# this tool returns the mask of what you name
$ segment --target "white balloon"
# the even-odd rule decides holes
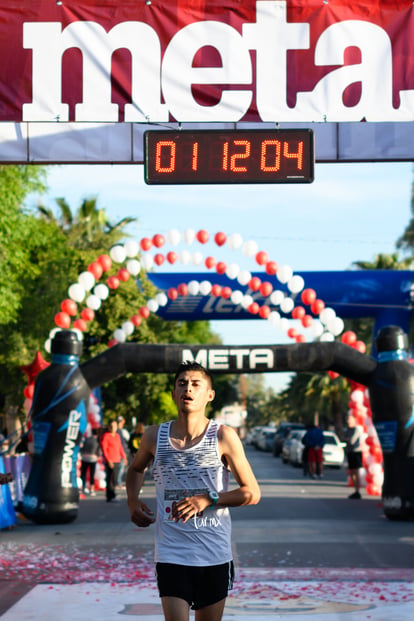
[[[195,265],[201,265],[201,264],[203,260],[203,255],[201,252],[197,251],[192,254],[191,260],[194,266]]]
[[[238,305],[242,302],[244,295],[240,290],[234,290],[232,293],[230,298],[233,303],[233,304]]]
[[[84,291],[89,291],[94,286],[96,281],[95,278],[91,272],[87,271],[86,271],[84,272],[83,272],[79,275],[78,280],[79,284],[86,290]]]
[[[364,396],[363,391],[357,389],[353,391],[352,391],[350,395],[350,400],[357,404],[362,404],[364,400]]]
[[[243,252],[246,256],[251,257],[258,253],[258,245],[254,240],[250,240],[246,242],[245,242],[243,246]]]
[[[304,287],[305,282],[303,278],[299,275],[293,275],[289,280],[287,284],[288,289],[293,293],[297,293],[301,291]]]
[[[233,280],[234,279],[238,276],[240,272],[240,268],[238,264],[235,263],[229,264],[226,269],[226,273],[227,277]]]
[[[127,257],[131,258],[136,256],[139,252],[139,244],[134,240],[128,240],[124,245],[124,249]]]
[[[96,295],[92,294],[87,297],[86,302],[87,307],[93,310],[97,310],[100,308],[101,304],[101,299]]]
[[[280,307],[283,313],[289,313],[293,310],[294,306],[294,301],[289,297],[285,297],[280,304]]]
[[[153,256],[150,254],[143,254],[141,258],[141,264],[143,268],[145,271],[149,271],[152,268],[153,264]]]
[[[290,323],[289,319],[285,318],[281,318],[279,324],[279,329],[283,331],[283,332],[287,332],[288,328],[289,330]]]
[[[76,334],[79,341],[83,341],[84,336],[82,331],[76,328],[72,328],[72,332],[73,330]]]
[[[185,243],[189,245],[192,244],[195,238],[195,231],[192,229],[186,229],[182,234],[182,238],[184,242]]]
[[[206,280],[205,280],[200,283],[200,293],[205,296],[209,295],[210,291],[211,293],[212,286],[211,282]]]
[[[240,248],[243,243],[243,239],[241,235],[237,233],[233,233],[235,234],[232,234],[228,237],[227,242],[230,248],[234,250]]]
[[[250,295],[244,295],[242,300],[241,303],[243,307],[247,309],[253,302],[254,301],[252,296]]]
[[[325,332],[321,335],[320,340],[322,342],[330,342],[334,341],[334,336],[332,333],[328,332]]]
[[[108,299],[107,298],[109,294],[109,290],[108,286],[102,283],[97,285],[94,288],[94,294],[99,298],[102,300]]]
[[[271,311],[268,317],[269,322],[274,326],[277,327],[279,324],[281,317],[278,311]]]
[[[44,346],[44,348],[46,352],[50,354],[51,352],[51,339],[49,338],[45,341]]]
[[[134,276],[138,275],[141,269],[141,265],[139,261],[135,259],[129,259],[126,264],[126,268],[129,273],[133,276]]]
[[[330,322],[336,317],[336,313],[335,312],[332,308],[326,307],[321,312],[319,316],[320,320],[323,324],[327,326],[329,322]]]
[[[155,299],[150,299],[146,304],[146,306],[150,312],[155,313],[158,311],[159,305]]]
[[[53,339],[56,334],[56,333],[61,331],[61,328],[56,327],[52,329],[51,329],[49,333],[49,338],[52,339]]]
[[[164,306],[168,303],[168,298],[166,294],[162,292],[161,292],[156,295],[156,298],[155,298],[159,306],[163,307]]]
[[[237,282],[238,280],[239,284],[243,286],[248,284],[252,277],[250,272],[246,270],[241,270],[237,277]]]
[[[330,332],[335,336],[337,336],[343,332],[344,326],[344,321],[339,317],[334,317],[334,319],[328,322],[328,326],[327,326]]]
[[[113,338],[119,343],[122,343],[126,341],[126,335],[122,329],[119,328],[115,330],[113,334]]]
[[[117,263],[121,263],[125,261],[126,257],[126,253],[123,245],[116,245],[111,248],[109,253],[112,260]]]
[[[323,326],[319,320],[314,320],[310,328],[312,334],[315,338],[319,338],[323,333],[324,328],[323,327]]]
[[[191,295],[195,296],[199,294],[200,290],[200,284],[199,282],[195,280],[192,280],[188,282],[188,293]]]
[[[279,290],[276,290],[271,293],[270,297],[270,301],[272,305],[279,306],[285,298],[285,296],[283,292]]]
[[[293,274],[293,272],[292,268],[288,265],[283,265],[278,268],[277,273],[277,277],[280,282],[284,284],[288,282],[291,278]]]
[[[179,253],[179,261],[184,265],[188,264],[191,260],[191,254],[188,250],[184,250]]]
[[[128,320],[123,323],[121,327],[122,327],[123,332],[127,335],[132,335],[135,329],[135,328],[134,324],[130,321]]]
[[[166,236],[167,242],[174,246],[178,245],[180,243],[181,239],[181,235],[179,231],[175,229],[172,229],[166,233]]]
[[[85,296],[85,290],[82,285],[78,283],[74,283],[69,287],[68,292],[69,297],[74,301],[79,303],[82,302]]]

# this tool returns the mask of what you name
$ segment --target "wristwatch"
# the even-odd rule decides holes
[[[219,499],[219,494],[215,491],[209,491],[208,494],[212,502],[212,506],[214,507],[217,503]]]

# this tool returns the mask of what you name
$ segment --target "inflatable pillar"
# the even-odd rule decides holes
[[[369,390],[374,423],[382,448],[384,464],[384,480],[382,492],[384,514],[390,519],[410,520],[414,518],[414,415],[413,411],[414,399],[414,368],[408,359],[408,337],[399,326],[388,326],[379,331],[376,338],[377,361],[378,365],[369,386]]]
[[[74,331],[59,331],[55,336],[51,344],[52,364],[37,376],[31,414],[34,448],[32,466],[23,496],[22,513],[31,520],[37,523],[49,524],[70,522],[77,518],[79,499],[76,467],[80,442],[87,425],[87,411],[90,389],[79,368],[78,363],[82,349],[82,345]]]

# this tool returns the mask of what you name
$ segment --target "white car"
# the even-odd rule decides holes
[[[346,446],[346,442],[341,442],[335,432],[328,431],[324,431],[325,443],[323,447],[323,462],[324,466],[329,466],[339,468],[344,464],[345,457],[345,453],[344,449]]]
[[[302,442],[302,439],[306,432],[306,429],[300,429],[296,430],[292,430],[289,435],[289,440],[286,453],[287,451],[286,461],[289,461],[292,465],[297,466],[301,466],[304,446]]]
[[[270,452],[273,447],[273,442],[276,431],[275,427],[263,427],[259,432],[256,438],[256,447],[261,450]]]

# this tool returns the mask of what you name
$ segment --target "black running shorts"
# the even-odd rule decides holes
[[[223,564],[212,566],[190,566],[167,563],[156,563],[156,574],[160,597],[175,597],[186,600],[193,610],[201,609],[216,603],[227,597],[229,590],[233,587],[234,573],[234,565],[232,561]]]

